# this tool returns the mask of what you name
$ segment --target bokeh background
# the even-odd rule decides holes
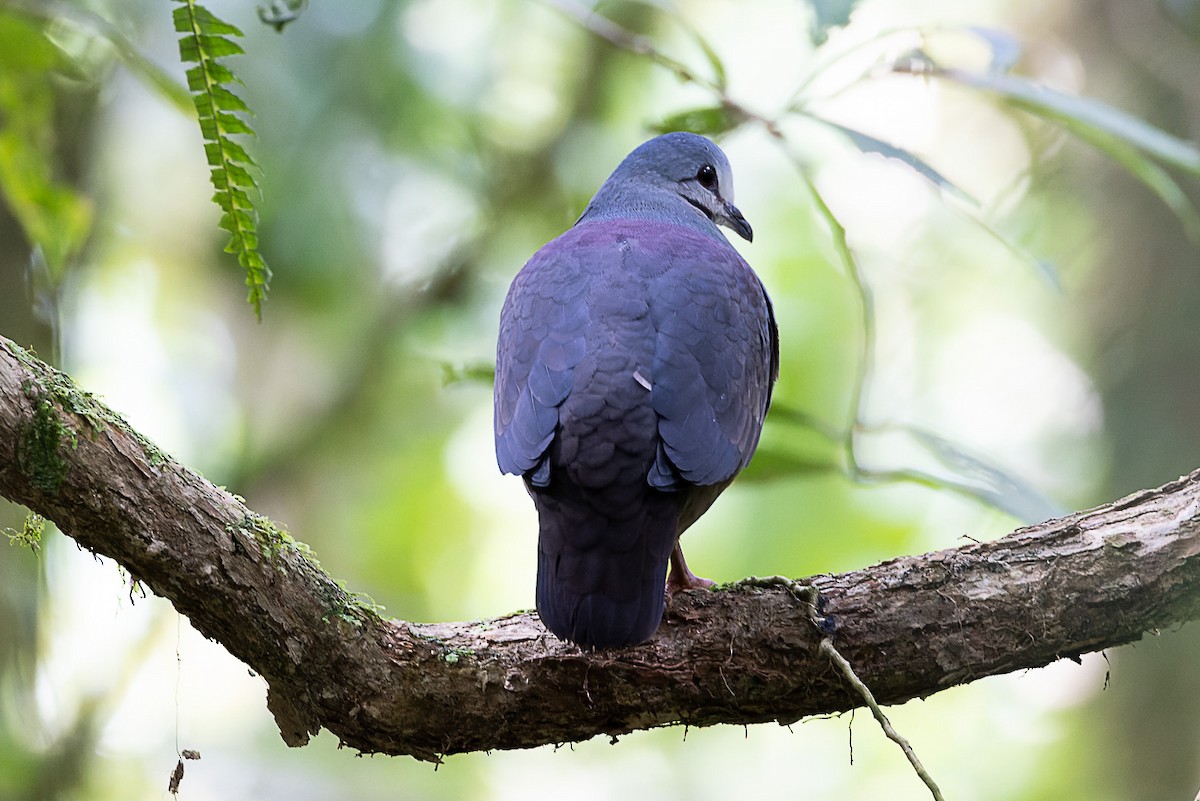
[[[253,3],[211,0],[211,10],[244,30],[245,55],[230,59],[259,136],[247,145],[262,168],[261,247],[275,274],[261,324],[254,320],[237,263],[223,251],[197,124],[147,76],[156,68],[183,83],[168,4],[157,0],[0,0],[0,214],[0,333],[55,362],[177,458],[239,494],[313,548],[328,571],[404,620],[485,618],[533,606],[535,517],[518,479],[498,476],[491,451],[490,371],[498,312],[509,281],[531,252],[570,225],[615,163],[673,115],[730,101],[779,124],[782,141],[756,122],[700,113],[691,122],[720,129],[755,243],[736,242],[774,298],[783,345],[782,375],[758,462],[686,536],[691,566],[718,581],[754,574],[810,575],[1000,535],[1026,521],[1155,486],[1200,466],[1200,247],[1188,238],[1187,195],[1197,196],[1197,177],[1176,171],[1175,210],[1146,186],[1146,159],[1089,143],[974,86],[893,66],[934,63],[974,74],[1002,71],[1123,110],[1186,140],[1200,137],[1200,5],[1192,0],[994,0],[809,3],[792,0],[601,3],[599,12],[691,71],[691,79],[598,37],[583,5],[518,0],[315,1],[281,33],[258,22]],[[112,564],[49,529],[38,550],[0,542],[0,799],[163,799],[180,749],[195,749],[179,794],[189,801],[260,799],[928,798],[926,790],[865,713],[780,726],[667,729],[563,747],[450,757],[439,769],[404,758],[360,758],[325,732],[305,749],[285,748],[265,707],[263,682]],[[1192,799],[1200,784],[1200,632],[1194,624],[1083,660],[976,682],[889,710],[949,798],[994,801]],[[888,159],[828,126],[829,119],[902,148]],[[21,530],[25,510],[0,501],[0,529]],[[11,195],[21,176],[55,190],[32,199]],[[37,207],[53,225],[31,231]]]

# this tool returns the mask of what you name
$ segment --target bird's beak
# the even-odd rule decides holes
[[[747,241],[753,241],[753,230],[740,211],[731,203],[725,202],[720,217],[719,222],[725,225]]]

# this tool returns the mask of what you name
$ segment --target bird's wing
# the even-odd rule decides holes
[[[498,464],[503,473],[528,475],[533,485],[546,486],[550,480],[547,453],[559,421],[559,407],[572,389],[574,369],[585,355],[585,329],[589,315],[585,300],[589,278],[574,254],[554,241],[540,250],[522,269],[511,286],[502,311],[497,351],[494,397],[495,444]]]
[[[641,224],[627,234],[595,227],[590,234],[575,228],[539,251],[514,279],[501,315],[495,378],[495,445],[501,471],[525,476],[538,487],[549,483],[548,453],[559,423],[559,408],[575,386],[575,369],[587,355],[589,323],[595,318],[638,316],[623,307],[633,304],[648,312],[654,340],[645,347],[649,363],[633,373],[628,382],[648,383],[661,443],[646,480],[657,489],[674,490],[686,484],[711,485],[727,481],[747,464],[757,445],[778,367],[777,334],[769,301],[757,276],[730,245],[665,223],[650,236]],[[592,347],[641,350],[627,342],[596,342]],[[614,297],[618,287],[641,297]],[[629,280],[614,282],[617,272]]]
[[[777,334],[771,305],[758,278],[734,249],[726,244],[706,238],[689,236],[681,239],[671,238],[643,257],[665,261],[669,266],[651,286],[650,308],[657,335],[651,372],[653,408],[660,419],[658,429],[662,441],[656,463],[649,473],[650,485],[670,491],[685,484],[710,485],[729,480],[750,461],[759,439],[778,368]]]

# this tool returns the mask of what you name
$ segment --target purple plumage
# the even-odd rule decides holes
[[[556,636],[589,648],[613,648],[650,640],[662,618],[668,565],[674,587],[704,585],[688,572],[677,540],[747,463],[756,448],[778,368],[777,335],[770,303],[756,275],[716,227],[720,222],[750,240],[752,230],[732,203],[732,184],[725,155],[708,139],[678,132],[655,138],[632,152],[604,184],[574,227],[539,250],[514,279],[502,312],[496,364],[495,425],[497,459],[502,472],[522,475],[540,515],[536,603],[541,620]]]

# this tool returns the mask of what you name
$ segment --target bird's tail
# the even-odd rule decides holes
[[[633,513],[616,518],[598,514],[590,504],[572,503],[570,499],[538,497],[540,525],[536,602],[539,615],[552,634],[586,648],[607,649],[642,643],[652,638],[663,616],[665,583],[670,555],[677,537],[678,506],[671,494],[652,492],[657,497],[636,505]]]

